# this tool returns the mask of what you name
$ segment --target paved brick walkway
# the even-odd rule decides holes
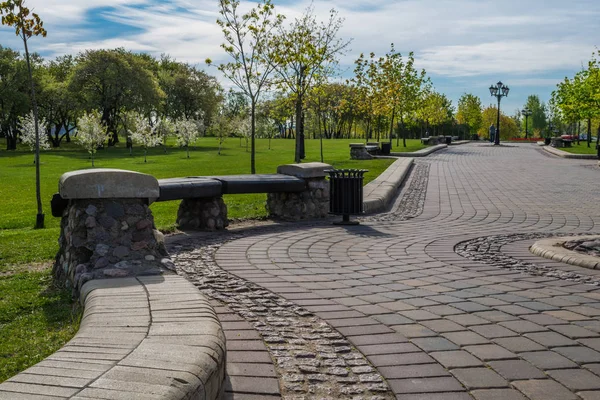
[[[490,237],[487,242],[491,248],[499,236],[517,233],[569,234],[600,233],[600,172],[595,161],[558,159],[543,154],[533,145],[490,146],[486,143],[452,147],[418,162],[430,165],[423,212],[415,218],[397,221],[395,212],[352,228],[326,224],[248,236],[224,244],[216,253],[215,260],[222,269],[263,287],[313,312],[343,334],[379,370],[399,400],[520,399],[549,400],[600,399],[600,288],[544,272],[544,267],[598,278],[598,272],[535,257],[526,250],[535,240],[512,241],[496,249],[499,257],[464,257],[454,252],[457,244],[477,238]],[[512,268],[518,260],[540,266],[540,272],[525,273]],[[272,383],[273,374],[265,372],[265,379]],[[472,248],[485,256],[487,249]]]

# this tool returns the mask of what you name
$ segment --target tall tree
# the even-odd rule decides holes
[[[126,111],[134,111],[147,115],[159,109],[164,94],[160,88],[156,78],[151,70],[152,66],[147,58],[134,54],[123,49],[113,50],[89,50],[77,56],[77,63],[70,82],[69,90],[77,95],[84,109],[88,112],[97,109],[101,111],[102,121],[111,136],[109,146],[118,143],[119,122]]]
[[[501,131],[501,140],[508,140],[519,136],[519,128],[514,119],[501,112],[500,117]],[[488,106],[482,112],[482,118],[483,120],[482,125],[478,132],[481,137],[488,137],[489,133],[488,129],[492,124],[496,126],[498,108],[494,106]]]
[[[350,42],[337,37],[343,22],[336,11],[332,9],[326,22],[319,23],[315,17],[314,8],[310,5],[301,17],[295,19],[288,29],[280,25],[278,34],[274,36],[270,46],[270,58],[280,80],[281,85],[289,90],[294,97],[295,103],[296,140],[295,157],[295,162],[299,163],[305,158],[304,129],[304,107],[305,95],[315,82],[323,81],[323,78],[331,75],[337,63],[337,56],[343,53]]]
[[[69,82],[75,63],[74,57],[70,55],[65,55],[57,58],[49,63],[46,67],[42,69],[41,86],[39,97],[40,114],[48,120],[48,135],[54,147],[59,147],[63,139],[70,141],[70,133],[76,128],[76,121],[80,113],[79,109],[79,105],[74,94],[69,89]]]
[[[0,136],[6,137],[6,150],[16,150],[17,146],[17,138],[19,117],[28,113],[30,109],[29,86],[26,64],[20,57],[18,52],[0,46]]]
[[[456,117],[459,124],[467,125],[469,129],[469,133],[476,133],[481,127],[483,122],[481,101],[479,97],[469,93],[464,93],[458,101],[458,107]]]
[[[221,16],[217,21],[225,37],[225,42],[221,46],[232,60],[218,66],[219,70],[250,99],[251,141],[251,173],[256,174],[255,159],[256,107],[262,93],[270,83],[270,76],[274,67],[268,47],[272,33],[281,23],[283,17],[275,14],[273,5],[270,0],[264,0],[245,14],[241,14],[239,0],[219,0],[219,12]],[[206,63],[211,64],[212,62],[209,58]]]
[[[197,120],[202,119],[209,125],[214,114],[218,109],[222,100],[222,89],[215,78],[187,64],[177,62],[166,56],[162,56],[159,62],[158,74],[158,82],[165,95],[160,114],[174,120],[183,118]]]
[[[35,87],[33,80],[31,64],[28,43],[28,39],[34,36],[40,36],[45,37],[47,33],[39,16],[35,13],[31,13],[29,9],[24,5],[24,0],[10,0],[0,3],[0,12],[2,15],[1,24],[15,27],[16,35],[20,37],[23,41],[30,84],[31,94],[31,101],[34,115],[35,135],[36,194],[37,204],[36,229],[44,228],[44,217],[41,199],[40,182],[40,164],[39,159],[40,151],[38,116]]]
[[[452,120],[454,112],[451,101],[443,94],[434,91],[427,94],[424,99],[421,107],[418,112],[422,120],[426,122],[429,126],[433,126],[437,134],[437,128],[441,125]]]
[[[528,118],[531,122],[533,131],[539,133],[545,129],[547,125],[546,105],[541,101],[537,95],[530,95],[527,99],[526,106],[533,114]]]

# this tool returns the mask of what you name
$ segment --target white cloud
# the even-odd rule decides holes
[[[567,3],[562,0],[529,0],[526,4],[521,0],[401,0],[394,1],[372,0],[326,0],[312,3],[320,19],[326,19],[331,8],[336,8],[345,20],[339,36],[353,40],[350,51],[341,60],[341,67],[349,74],[352,70],[352,64],[361,52],[384,54],[392,41],[403,55],[414,50],[418,68],[425,68],[440,88],[464,92],[488,80],[488,75],[500,76],[514,85],[544,86],[551,87],[566,74],[573,73],[589,59],[597,42],[597,21],[600,16],[600,3],[596,0],[579,0]],[[202,65],[207,57],[218,63],[227,59],[220,46],[223,41],[222,33],[215,22],[218,16],[216,0],[26,0],[44,20],[49,33],[48,38],[35,40],[32,47],[49,58],[66,53],[75,53],[87,49],[123,47],[156,55],[167,53],[179,60]],[[276,2],[276,11],[287,16],[288,21],[299,15],[311,4],[309,0]],[[21,44],[9,29],[3,27],[0,31],[0,43],[20,49]],[[126,34],[113,30],[119,24],[129,27]],[[254,2],[242,0],[242,9],[248,9]],[[107,29],[97,22],[98,18],[108,21]]]
[[[506,73],[514,74],[535,73],[552,70],[576,69],[591,56],[591,50],[589,46],[565,42],[504,41],[500,42],[481,43],[476,45],[457,45],[436,47],[425,49],[419,54],[420,65],[430,72],[440,75],[454,77]]]

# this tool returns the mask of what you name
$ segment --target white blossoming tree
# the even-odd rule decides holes
[[[20,118],[19,127],[21,134],[22,143],[28,145],[31,151],[35,151],[36,147],[36,130],[34,114],[35,113],[31,112],[25,116]],[[39,148],[45,150],[50,149],[50,146],[47,135],[44,133],[39,136]],[[42,118],[38,121],[39,131],[46,132],[47,123],[45,119]],[[34,164],[36,162],[34,156]]]
[[[130,131],[132,140],[144,148],[144,162],[147,163],[147,149],[162,144],[163,137],[156,133],[158,124],[152,125],[149,120],[149,119],[140,114],[135,117],[134,129]]]
[[[177,144],[182,147],[186,147],[187,158],[190,158],[189,153],[189,145],[195,142],[200,135],[203,125],[202,121],[194,120],[188,120],[183,118],[175,121],[175,128],[177,139]]]
[[[99,147],[103,146],[109,137],[106,127],[102,122],[100,113],[97,111],[92,111],[94,112],[87,113],[78,119],[77,124],[77,131],[76,142],[80,145],[90,154],[92,162],[92,168],[94,165],[95,155]]]
[[[157,134],[162,137],[162,143],[164,148],[164,152],[167,153],[167,138],[175,133],[176,127],[174,122],[167,118],[163,118],[158,121],[156,131]]]

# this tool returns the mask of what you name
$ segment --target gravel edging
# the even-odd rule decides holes
[[[530,248],[531,253],[552,260],[586,268],[593,269],[600,269],[600,258],[578,253],[567,249],[562,246],[564,242],[575,240],[590,238],[597,238],[597,236],[585,236],[569,237],[557,237],[550,239],[545,239],[535,242]]]
[[[595,160],[597,159],[597,155],[589,154],[575,154],[563,151],[547,145],[541,147],[547,152],[560,157],[570,159],[584,159]]]

